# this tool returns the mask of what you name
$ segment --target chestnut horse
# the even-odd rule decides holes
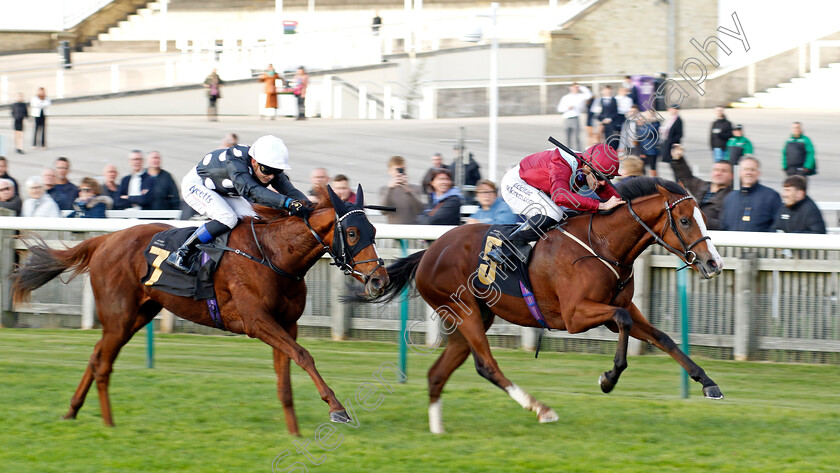
[[[350,422],[345,409],[320,375],[309,352],[296,342],[297,322],[304,310],[307,288],[302,276],[328,251],[339,266],[364,284],[368,295],[379,295],[389,280],[374,243],[375,229],[365,216],[362,190],[359,186],[356,205],[343,203],[330,188],[320,190],[320,202],[307,221],[267,207],[254,207],[261,218],[245,218],[230,234],[228,246],[251,255],[262,255],[264,262],[230,253],[223,257],[214,275],[215,291],[223,325],[229,331],[260,339],[273,348],[274,366],[278,381],[278,397],[282,403],[289,433],[299,434],[290,383],[289,360],[293,361],[309,374],[322,398],[329,406],[329,418],[335,422]],[[75,418],[94,379],[97,385],[103,421],[107,426],[114,426],[108,393],[108,386],[113,364],[121,348],[164,307],[180,317],[204,325],[215,327],[205,301],[173,295],[142,284],[141,280],[148,271],[143,252],[155,234],[172,227],[159,223],[135,226],[112,234],[94,237],[66,250],[51,250],[40,239],[26,242],[31,256],[12,274],[14,301],[25,301],[32,291],[67,270],[73,270],[73,276],[88,270],[103,334],[97,343],[65,418]]]
[[[603,324],[619,335],[613,368],[601,375],[599,382],[602,392],[610,393],[627,365],[628,336],[649,342],[669,354],[702,386],[706,397],[716,399],[723,397],[718,387],[699,366],[681,351],[669,336],[653,327],[631,300],[634,292],[632,262],[652,243],[657,242],[679,256],[706,279],[721,273],[723,261],[707,235],[703,215],[693,198],[678,184],[660,179],[637,177],[619,184],[619,193],[627,203],[608,212],[595,215],[570,217],[562,226],[562,231],[551,230],[535,245],[528,270],[534,295],[549,328],[579,333]],[[415,279],[418,292],[440,317],[449,336],[445,349],[428,372],[430,429],[434,433],[443,432],[441,392],[450,375],[472,354],[478,373],[506,392],[523,407],[535,412],[540,422],[557,421],[558,417],[554,410],[534,398],[504,376],[492,355],[486,334],[496,315],[516,325],[540,327],[521,298],[504,295],[490,288],[478,289],[472,284],[479,276],[476,269],[482,259],[491,272],[501,270],[484,256],[484,239],[488,225],[467,225],[450,230],[426,249],[397,261],[388,267],[390,281],[383,294],[372,299],[361,296],[355,300],[370,302],[386,302],[396,296]]]

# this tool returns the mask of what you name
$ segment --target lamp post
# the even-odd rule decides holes
[[[497,21],[497,14],[499,3],[493,2],[490,7],[490,12],[486,14],[479,14],[478,17],[482,17],[491,18],[492,24],[490,62],[489,99],[488,165],[489,169],[488,175],[488,179],[495,182],[496,178],[498,138],[498,44]],[[482,36],[482,32],[480,28],[476,29],[465,34],[462,40],[468,42],[477,42],[481,40]]]

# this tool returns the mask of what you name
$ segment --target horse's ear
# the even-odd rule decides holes
[[[364,204],[364,196],[362,187],[359,183],[357,187],[357,188],[355,205],[360,208],[363,208]]]
[[[342,216],[345,212],[345,204],[335,193],[329,185],[327,185],[326,188],[331,202],[336,212]]]

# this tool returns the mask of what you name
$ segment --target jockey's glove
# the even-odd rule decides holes
[[[286,203],[286,207],[289,212],[291,216],[294,216],[302,218],[308,218],[311,213],[311,210],[305,203],[298,200],[293,200],[287,197]]]

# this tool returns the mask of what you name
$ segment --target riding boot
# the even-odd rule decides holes
[[[495,248],[487,253],[487,257],[498,265],[501,269],[514,269],[511,260],[514,256],[514,249],[528,243],[536,241],[550,229],[559,223],[550,217],[543,215],[534,215],[520,225],[508,238],[502,245]]]
[[[198,244],[203,243],[209,243],[218,236],[223,234],[230,229],[217,221],[213,220],[204,224],[196,229],[194,233],[176,250],[167,257],[166,263],[184,273],[189,275],[192,271],[188,263],[191,253],[197,249]]]

